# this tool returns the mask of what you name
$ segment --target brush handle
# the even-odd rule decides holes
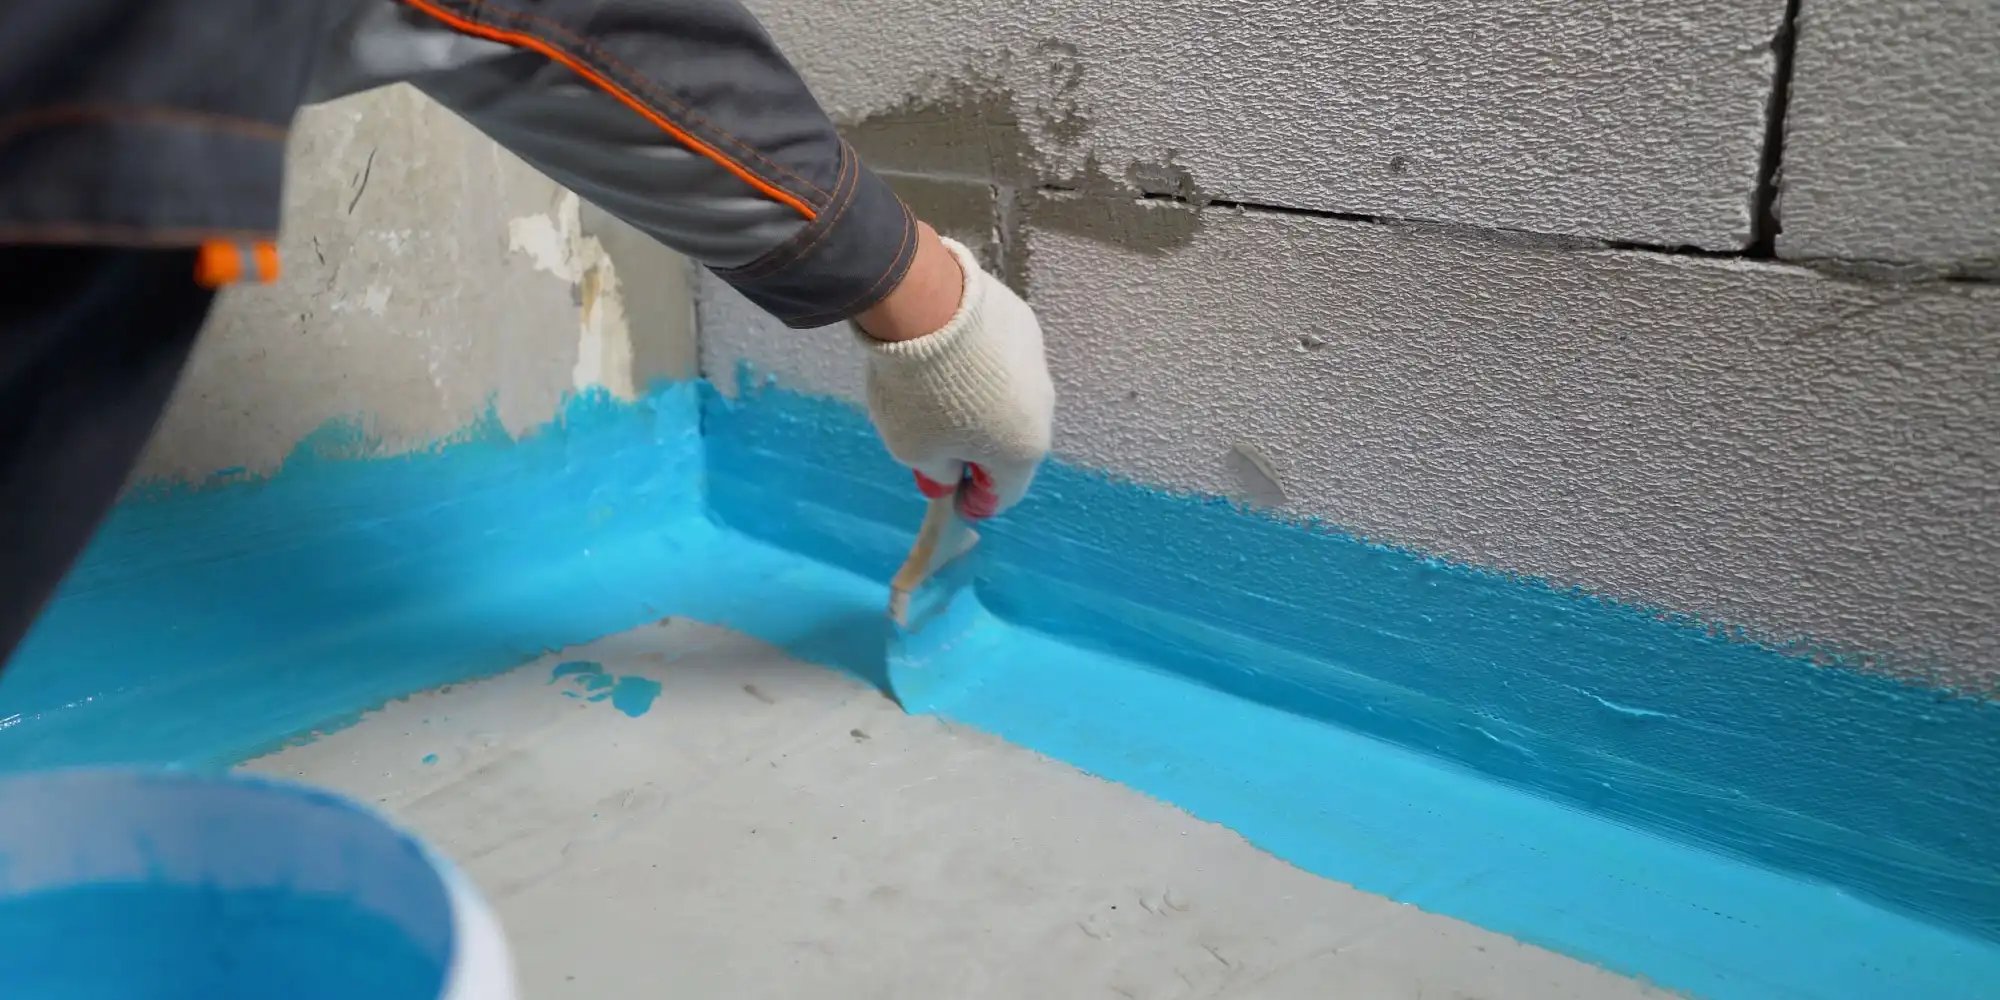
[[[976,535],[956,510],[955,494],[949,493],[930,500],[915,542],[904,562],[891,581],[891,617],[903,624],[907,614],[908,599],[941,565],[962,554],[976,542]]]
[[[926,513],[915,541],[905,561],[892,580],[892,588],[904,592],[914,591],[944,559],[937,558],[940,552],[951,552],[951,547],[947,544],[956,527],[964,527],[955,509],[955,494],[948,494],[929,500]]]

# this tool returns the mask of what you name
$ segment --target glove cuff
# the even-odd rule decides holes
[[[932,390],[923,394],[925,398],[951,401],[955,413],[937,414],[947,426],[976,427],[991,407],[1004,406],[1010,395],[1008,368],[994,341],[994,332],[986,328],[988,306],[995,283],[964,245],[947,237],[941,240],[959,264],[963,278],[962,299],[947,324],[935,332],[906,341],[884,343],[855,332],[870,353],[870,365],[876,380],[921,384]]]

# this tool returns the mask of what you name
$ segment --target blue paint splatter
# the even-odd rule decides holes
[[[435,753],[427,753],[421,759],[421,763],[425,765],[435,765],[439,759],[439,755]]]
[[[626,715],[635,718],[645,714],[652,706],[662,689],[662,685],[657,681],[637,676],[624,676],[619,678],[611,694],[612,705]]]
[[[576,676],[585,677],[602,674],[604,669],[601,664],[593,661],[578,661],[566,661],[555,666],[552,670],[550,679],[548,683],[552,684],[566,677]]]
[[[590,661],[568,661],[553,668],[549,684],[568,678],[577,689],[562,692],[570,698],[581,697],[590,702],[611,701],[613,706],[628,716],[636,718],[648,711],[662,689],[659,682],[637,676],[615,676],[607,672],[601,663]]]

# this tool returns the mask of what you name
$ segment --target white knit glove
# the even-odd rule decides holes
[[[892,455],[915,471],[920,489],[933,498],[960,486],[959,511],[970,519],[988,518],[1013,506],[1027,492],[1038,464],[1050,448],[1054,393],[1046,363],[1041,329],[1029,305],[980,268],[968,249],[954,240],[943,240],[964,272],[964,298],[944,328],[913,340],[890,343],[861,337],[868,350],[867,393],[873,422]]]

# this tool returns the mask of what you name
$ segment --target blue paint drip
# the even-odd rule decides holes
[[[1699,624],[1561,589],[1053,465],[1030,505],[989,529],[975,560],[976,596],[945,649],[897,645],[898,666],[932,669],[919,704],[1173,801],[1310,870],[1673,986],[1713,996],[1976,996],[2000,976],[2000,948],[1859,900],[1850,888],[1990,936],[2000,907],[2000,793],[1982,781],[2000,770],[2000,707],[1805,661]],[[731,627],[882,685],[889,675],[883,588],[922,510],[853,408],[774,390],[732,404],[683,385],[629,407],[586,396],[553,425],[512,444],[489,422],[424,454],[361,462],[368,443],[339,428],[312,443],[274,479],[154,493],[122,508],[0,689],[1,766],[88,758],[220,764],[401,693],[498,669],[670,614]]]

